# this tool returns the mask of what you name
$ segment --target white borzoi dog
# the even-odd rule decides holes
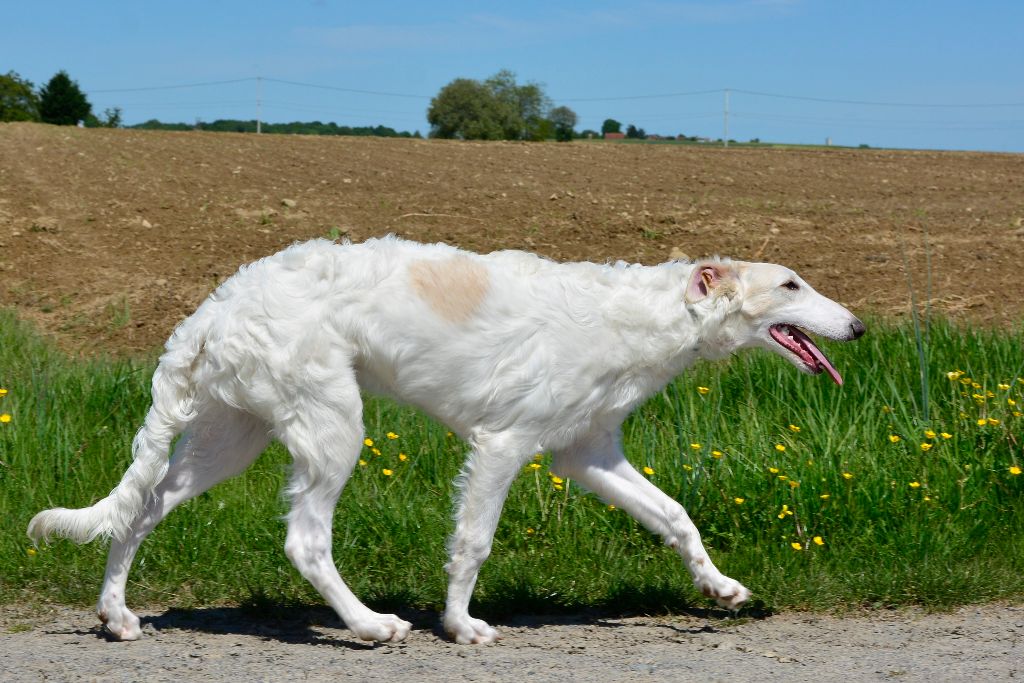
[[[27,534],[35,541],[57,534],[78,542],[113,536],[97,613],[114,639],[129,640],[140,637],[140,621],[125,605],[127,574],[141,542],[175,506],[242,472],[276,437],[293,455],[285,553],[359,638],[372,641],[401,641],[411,625],[397,616],[377,613],[362,604],[341,579],[332,558],[332,517],[337,499],[358,460],[363,440],[361,388],[420,407],[467,441],[472,449],[458,481],[456,527],[450,540],[444,629],[459,643],[487,643],[499,636],[491,626],[469,615],[468,606],[480,566],[489,554],[498,518],[511,482],[536,452],[553,453],[552,469],[626,511],[680,554],[698,590],[725,608],[736,609],[750,597],[750,590],[716,569],[686,511],[627,463],[622,451],[620,428],[627,414],[699,358],[720,359],[742,348],[761,347],[778,353],[804,372],[841,377],[803,330],[835,340],[854,340],[865,331],[862,322],[783,266],[722,260],[666,263],[658,266],[558,263],[515,250],[479,255],[441,244],[423,245],[391,237],[341,245],[322,240],[300,243],[245,267],[222,284],[170,337],[153,378],[153,403],[133,443],[134,460],[112,493],[89,508],[43,510],[30,521]],[[178,433],[184,433],[169,460],[169,446]]]

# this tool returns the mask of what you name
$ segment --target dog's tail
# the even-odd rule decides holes
[[[117,485],[106,498],[89,507],[78,509],[55,508],[40,512],[30,521],[27,532],[34,543],[58,535],[82,544],[100,536],[111,536],[123,541],[132,523],[144,508],[151,493],[167,473],[169,444],[197,414],[193,373],[204,347],[206,329],[197,335],[196,327],[206,328],[202,316],[197,315],[180,325],[168,343],[153,377],[152,388],[152,403],[143,425],[134,438],[132,446],[133,461]]]

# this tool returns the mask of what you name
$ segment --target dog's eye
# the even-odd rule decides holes
[[[781,286],[787,289],[793,291],[799,290],[799,286],[794,280],[789,280]]]

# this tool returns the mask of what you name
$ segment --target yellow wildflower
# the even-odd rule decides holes
[[[882,408],[883,413],[887,414],[892,412],[892,408],[890,406],[886,405]]]
[[[995,426],[1000,424],[1000,420],[993,418],[988,418],[986,422],[990,425]]]
[[[682,467],[685,471],[689,472],[693,470],[692,466],[691,466],[687,464],[683,464]]]
[[[399,460],[403,462],[405,462],[408,458],[408,456],[404,453],[400,452],[398,456]]]
[[[535,462],[528,464],[528,469],[535,470],[537,470],[541,468],[540,464],[536,462]]]
[[[959,380],[964,373],[963,371],[958,370],[954,371],[946,372],[948,380],[954,381]]]
[[[374,447],[375,448],[371,448],[371,451],[374,455],[379,456],[381,455],[381,451],[378,448]]]
[[[707,395],[710,391],[710,387],[698,386],[697,389],[698,393],[702,395]]]
[[[366,438],[365,438],[363,442],[366,447],[373,447],[374,443],[372,439],[368,437]]]
[[[822,537],[820,536],[814,536],[813,538],[813,542],[817,545],[822,547],[825,543]]]
[[[5,413],[4,414],[0,414],[0,423],[7,423],[11,422],[12,418],[11,414]]]
[[[363,459],[359,459],[358,463],[359,465],[364,467],[367,465],[367,461]]]
[[[654,474],[654,469],[648,466],[644,466],[643,469],[644,474],[650,476]]]
[[[779,469],[775,467],[769,467],[768,469],[770,473],[775,474],[779,473]]]
[[[929,429],[925,430],[924,434],[927,439],[934,439],[936,438],[936,434],[933,430]]]
[[[901,437],[899,435],[893,434],[889,434],[888,438],[891,443],[897,443],[901,441]]]
[[[953,436],[952,434],[944,432],[941,432],[940,435],[943,439],[947,440],[952,438]]]
[[[803,546],[798,542],[793,542],[790,544],[793,549],[797,551],[801,551],[803,550]]]
[[[735,496],[734,501],[737,505],[741,504],[745,502],[745,498],[740,497],[736,497]]]
[[[7,395],[8,391],[6,388],[0,388],[0,397]]]
[[[1010,406],[1016,406],[1017,402],[1013,399],[1011,398],[1007,398],[1007,404]]]
[[[915,489],[920,487],[922,485],[917,481],[912,481],[908,483],[910,487]]]
[[[701,444],[699,443],[691,443],[690,445],[691,449],[696,450],[700,450],[701,448]]]
[[[1022,473],[1022,469],[1017,465],[1013,465],[1008,468],[1009,473],[1014,476],[1018,476]]]
[[[564,481],[562,478],[554,475],[552,475],[551,478],[552,483],[556,486],[557,486],[563,483]]]
[[[554,490],[559,491],[565,490],[562,484],[555,484],[554,486]]]
[[[826,493],[827,494],[822,494],[818,497],[823,500],[827,500],[830,498],[830,494]]]
[[[783,504],[781,510],[777,515],[779,519],[783,519],[787,516],[793,515],[793,512],[789,508],[788,504]]]
[[[784,445],[780,444],[776,444],[775,446],[775,450],[779,452],[783,452],[787,449]]]
[[[526,529],[526,533],[529,535],[531,535],[535,533],[535,531],[533,528],[529,527]]]
[[[723,457],[723,452],[717,450],[713,450],[711,453],[712,457],[716,459],[719,459]]]
[[[790,431],[795,432],[793,433],[798,433],[802,430],[800,427],[794,424],[790,424],[788,427]]]
[[[382,474],[389,477],[393,475],[393,471],[392,470],[387,468],[383,468],[382,470]]]
[[[781,481],[785,481],[789,478],[785,475],[778,475],[778,479]]]
[[[843,478],[847,480],[850,480],[855,476],[851,473],[847,472],[843,472],[842,474]]]
[[[788,482],[791,488],[795,488],[800,486],[800,482],[795,480],[791,480]]]
[[[924,442],[920,444],[920,449],[924,452],[926,452],[930,450],[933,446],[933,444],[925,442]]]
[[[614,511],[616,508],[617,507],[613,504],[608,504],[607,509],[610,511]]]
[[[37,552],[34,548],[27,548],[26,552],[28,556],[34,556],[38,553]]]
[[[387,432],[386,437],[387,439],[391,440],[395,440],[399,438],[399,435],[393,432]]]
[[[1001,390],[1008,390],[1010,389],[1010,385],[1006,383],[999,383],[998,385],[997,383],[997,388]]]
[[[986,418],[979,418],[976,422],[978,426],[985,426],[988,422]]]

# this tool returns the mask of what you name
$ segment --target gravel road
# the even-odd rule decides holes
[[[504,639],[490,646],[458,646],[440,638],[433,625],[437,615],[412,616],[417,628],[403,644],[376,646],[356,641],[325,611],[309,610],[281,619],[230,608],[142,612],[145,633],[140,641],[123,643],[105,641],[92,612],[64,607],[7,610],[0,620],[0,678],[5,681],[90,681],[317,681],[338,680],[479,681],[502,680],[533,681],[881,681],[995,681],[1024,679],[1024,606],[999,605],[963,608],[949,614],[927,614],[916,610],[878,611],[840,617],[790,612],[759,619],[725,620],[698,614],[655,618],[546,617],[512,620],[500,625]]]

